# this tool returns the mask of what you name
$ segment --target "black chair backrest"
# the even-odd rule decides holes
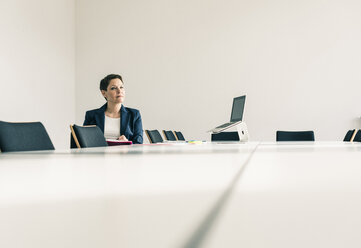
[[[276,137],[276,141],[315,141],[314,134],[314,132],[312,131],[277,131]]]
[[[180,131],[175,131],[175,133],[178,141],[179,140],[185,141],[185,139],[183,135]]]
[[[361,130],[358,130],[353,140],[355,142],[361,142]]]
[[[160,134],[158,130],[145,130],[147,136],[151,144],[152,143],[162,143],[163,141],[163,139]]]
[[[3,152],[28,151],[47,150],[53,150],[55,149],[47,132],[45,128],[41,122],[14,123],[0,121],[0,150]]]
[[[219,132],[221,133],[212,134],[211,137],[211,141],[237,141],[241,140],[239,138],[238,132]]]
[[[166,140],[171,141],[175,141],[177,140],[173,132],[171,131],[167,131],[163,130],[163,133]]]
[[[70,134],[70,147],[71,149],[78,148],[76,142],[75,144],[75,140],[74,140],[72,132]]]
[[[99,147],[103,147],[108,146],[108,145],[102,132],[99,127],[94,125],[90,126],[83,126],[71,125],[70,127],[72,134],[72,136],[76,145],[78,148]]]
[[[354,128],[353,130],[349,130],[346,134],[343,140],[343,141],[347,142],[351,141],[352,138],[354,134],[355,131],[356,133],[356,131]]]

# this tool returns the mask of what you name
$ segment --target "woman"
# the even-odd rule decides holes
[[[107,103],[102,106],[101,108],[92,110],[86,112],[84,124],[82,125],[97,125],[102,131],[106,139],[117,139],[123,141],[131,141],[136,144],[143,144],[143,133],[141,116],[138,110],[123,106],[125,95],[124,84],[121,76],[116,74],[110,74],[100,81],[100,90]]]

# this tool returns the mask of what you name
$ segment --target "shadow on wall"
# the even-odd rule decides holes
[[[351,128],[356,129],[361,129],[361,117],[356,118],[352,119],[351,124]]]

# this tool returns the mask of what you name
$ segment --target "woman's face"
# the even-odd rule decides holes
[[[106,98],[108,102],[117,103],[123,103],[125,96],[125,92],[124,88],[123,83],[120,79],[116,78],[117,79],[112,79],[109,83],[108,88],[107,86],[107,91],[101,90],[102,95]]]

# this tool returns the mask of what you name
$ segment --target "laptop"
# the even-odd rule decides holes
[[[233,102],[231,116],[230,120],[231,121],[216,127],[208,131],[208,132],[217,133],[234,126],[242,122],[243,115],[246,96],[247,95],[242,95],[244,96],[236,97],[233,100]]]

